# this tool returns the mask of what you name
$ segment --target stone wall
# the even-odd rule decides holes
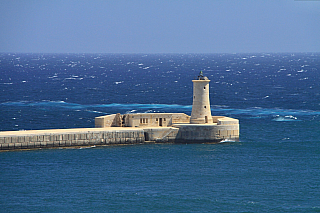
[[[118,114],[103,116],[96,118],[96,126],[104,126],[104,128],[67,129],[45,130],[14,131],[8,132],[0,132],[0,150],[25,149],[59,147],[84,146],[97,145],[120,144],[132,144],[143,143],[147,141],[160,142],[196,143],[203,142],[207,142],[212,143],[227,139],[239,141],[239,120],[231,118],[219,116],[212,116],[214,123],[208,124],[190,124],[187,122],[191,117],[182,113],[142,113],[140,114],[130,114],[122,115]],[[116,126],[128,125],[129,120],[143,123],[138,127],[109,127]],[[158,126],[161,120],[163,126]]]
[[[97,117],[95,119],[95,127],[98,128],[111,127],[115,119],[116,115],[117,114],[110,114],[112,115],[108,115]]]
[[[205,143],[210,142],[214,143],[215,142],[219,142],[223,140],[228,139],[235,141],[239,141],[239,125],[226,125],[206,124],[175,124],[173,126],[179,129],[178,133],[176,137],[176,142],[192,143],[198,143],[196,142]]]
[[[116,127],[121,127],[119,126],[128,127],[164,127],[171,126],[175,123],[190,123],[190,116],[183,113],[144,113],[126,114],[122,115],[118,114],[107,115],[98,117],[95,118],[95,128]]]
[[[0,150],[21,149],[45,148],[56,147],[86,146],[95,145],[122,144],[127,144],[144,143],[144,131],[141,129],[128,129],[124,128],[106,129],[99,129],[93,128],[91,129],[77,129],[55,130],[40,130],[20,131],[4,132],[0,132]]]
[[[161,143],[162,142],[174,142],[178,133],[179,129],[178,128],[170,127],[164,127],[160,128],[144,128],[145,140],[148,141],[153,141]]]

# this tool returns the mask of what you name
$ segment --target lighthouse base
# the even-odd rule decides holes
[[[192,118],[192,115],[190,119],[190,124],[212,124],[213,122],[211,115],[210,117],[206,116],[203,118]]]
[[[215,143],[220,142],[224,140],[237,141],[239,141],[239,125],[228,125],[206,124],[175,124],[172,126],[179,129],[179,130],[176,136],[175,141],[175,142],[180,143]]]

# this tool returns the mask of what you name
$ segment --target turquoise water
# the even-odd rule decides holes
[[[314,53],[288,54],[194,54],[184,55],[66,54],[3,54],[0,58],[0,124],[0,130],[46,129],[59,128],[94,127],[94,117],[111,113],[150,112],[180,112],[191,114],[192,105],[192,80],[201,69],[211,79],[210,86],[211,107],[213,115],[227,115],[240,120],[240,142],[213,144],[158,144],[79,148],[75,149],[44,149],[28,151],[0,152],[0,212],[181,212],[320,212],[320,130],[319,55]]]

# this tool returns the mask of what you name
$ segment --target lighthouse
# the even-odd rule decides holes
[[[193,84],[193,100],[192,111],[190,121],[191,124],[204,124],[209,123],[207,124],[212,124],[213,122],[211,114],[209,95],[209,84],[210,80],[207,77],[203,76],[202,70],[196,80],[192,80]]]

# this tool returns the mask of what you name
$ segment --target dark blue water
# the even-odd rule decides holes
[[[0,131],[31,129],[94,127],[94,117],[111,113],[150,112],[178,112],[191,113],[192,95],[192,81],[201,69],[211,81],[210,88],[212,115],[228,115],[240,120],[240,142],[214,145],[201,144],[177,145],[148,145],[101,147],[82,149],[64,149],[4,152],[0,153],[0,212],[23,212],[27,211],[46,212],[99,212],[128,211],[135,212],[148,211],[171,212],[320,212],[320,116],[320,85],[320,53],[270,54],[156,54],[9,54],[1,53],[0,58]]]

